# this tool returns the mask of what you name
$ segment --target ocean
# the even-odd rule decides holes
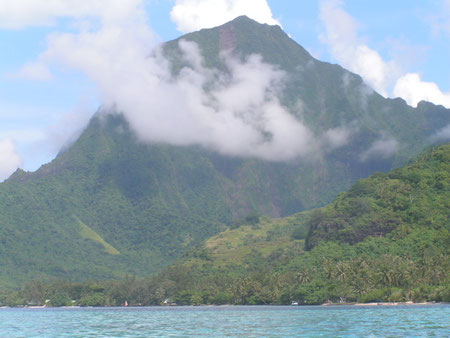
[[[361,306],[219,306],[96,308],[46,308],[42,309],[22,308],[12,308],[0,309],[0,337],[151,337],[155,336],[190,337],[288,337],[292,336],[315,337],[394,337],[429,336],[446,337],[450,336],[450,304],[437,304],[435,305]]]

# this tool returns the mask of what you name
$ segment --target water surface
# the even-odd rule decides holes
[[[181,337],[185,336],[274,337],[299,336],[311,337],[328,336],[400,337],[409,336],[432,336],[443,337],[450,336],[450,305],[434,305],[416,306],[383,306],[367,307],[345,306],[326,307],[316,306],[305,307],[273,306],[221,306],[185,307],[92,308],[0,309],[0,337],[133,337],[166,336]]]

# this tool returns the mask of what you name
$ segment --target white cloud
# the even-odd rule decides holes
[[[278,21],[274,19],[270,8],[266,0],[177,0],[170,14],[172,21],[177,24],[177,29],[184,33],[195,31],[204,28],[209,28],[220,25],[232,20],[238,16],[245,15],[261,23],[266,23],[272,25],[281,25]]]
[[[450,140],[450,124],[439,130],[433,135],[432,135],[431,139],[433,142],[446,141]]]
[[[16,169],[20,167],[22,162],[20,157],[16,152],[13,142],[9,139],[5,139],[0,141],[0,181],[2,181],[9,177]]]
[[[427,100],[436,104],[442,104],[449,107],[449,94],[443,93],[435,83],[423,82],[418,74],[414,73],[404,74],[400,66],[404,66],[406,62],[396,62],[395,60],[385,61],[378,52],[371,48],[358,37],[358,25],[355,19],[342,8],[344,0],[326,0],[321,3],[320,10],[320,17],[325,26],[325,33],[320,39],[329,46],[332,56],[344,67],[362,76],[364,80],[378,92],[386,97],[394,95],[402,97],[411,105],[416,106],[420,100]],[[445,6],[450,9],[450,0],[445,0]],[[450,24],[450,10],[444,16],[447,16]],[[394,43],[393,48],[398,49],[398,43]],[[446,25],[439,25],[443,31]]]
[[[350,138],[356,129],[355,124],[349,127],[343,126],[327,130],[324,134],[322,138],[323,145],[329,150],[333,150],[345,146],[350,140]]]
[[[284,160],[306,155],[313,146],[314,138],[311,132],[279,103],[276,95],[281,87],[285,74],[271,65],[265,64],[259,56],[250,56],[244,63],[229,55],[222,55],[229,71],[227,75],[205,68],[200,52],[195,44],[181,41],[180,47],[189,66],[183,69],[177,78],[173,77],[169,63],[162,55],[154,39],[154,35],[147,23],[145,14],[139,6],[135,6],[134,11],[129,10],[115,20],[107,20],[101,15],[99,25],[95,25],[99,18],[84,17],[81,22],[77,18],[74,22],[79,29],[74,33],[54,33],[48,37],[48,49],[39,56],[38,60],[48,65],[57,65],[83,71],[96,85],[101,99],[105,106],[123,112],[140,139],[146,142],[164,142],[177,145],[198,144],[218,151],[224,154],[239,156],[251,156],[273,160]]]
[[[394,95],[405,99],[410,105],[415,106],[421,101],[423,100],[442,105],[450,109],[450,93],[443,93],[435,83],[422,81],[420,74],[414,73],[408,73],[397,80],[394,90]]]
[[[38,128],[29,127],[25,127],[12,129],[8,128],[7,130],[0,130],[0,139],[9,139],[13,141],[13,143],[19,145],[20,143],[25,144],[31,144],[39,142],[43,140],[46,136],[43,130]]]
[[[387,91],[392,79],[399,71],[398,66],[393,62],[385,62],[379,54],[360,40],[357,34],[358,25],[354,18],[342,9],[343,1],[335,0],[329,0],[321,2],[320,11],[320,18],[325,26],[325,35],[321,36],[321,40],[325,43],[329,45],[332,55],[342,66],[362,76],[364,80],[382,95],[387,96]]]
[[[36,62],[30,62],[22,66],[21,69],[13,76],[21,79],[41,81],[47,81],[53,78],[48,66],[44,63],[38,61]]]
[[[141,5],[142,0],[92,0],[88,1],[72,0],[47,0],[43,1],[33,0],[0,0],[0,28],[13,29],[20,29],[32,26],[51,26],[56,24],[60,18],[64,17],[73,18],[100,18],[105,22],[111,22],[126,18],[130,18],[135,9]]]
[[[23,115],[20,119],[20,126],[16,124],[4,125],[0,125],[0,140],[4,139],[8,139],[15,145],[16,153],[23,159],[21,167],[26,170],[36,170],[39,166],[53,158],[61,149],[75,141],[87,124],[93,112],[97,105],[85,98],[80,100],[76,107],[66,112],[58,112],[58,114],[52,114],[37,107],[36,109],[20,111]],[[16,117],[16,112],[13,110],[2,116],[4,121],[12,120],[12,116]],[[40,123],[41,119],[46,119],[45,123]]]
[[[398,141],[394,138],[385,134],[383,134],[380,139],[373,142],[369,148],[360,155],[360,160],[363,162],[373,158],[379,158],[386,159],[394,155],[398,149],[399,145]]]
[[[46,137],[42,143],[48,151],[56,154],[62,148],[66,147],[75,141],[80,135],[87,125],[91,117],[91,110],[92,112],[91,104],[88,100],[82,98],[74,109],[61,115],[57,121],[46,130]]]
[[[290,159],[308,154],[313,146],[313,135],[302,123],[294,118],[279,102],[276,96],[283,80],[284,73],[265,63],[256,55],[251,56],[243,63],[229,55],[223,57],[229,71],[227,75],[217,73],[203,67],[200,53],[196,45],[182,40],[179,45],[191,66],[183,69],[177,79],[170,78],[168,67],[162,75],[164,61],[157,56],[153,61],[143,57],[142,62],[147,62],[147,67],[137,64],[141,76],[131,77],[118,75],[124,80],[116,84],[108,94],[115,101],[110,101],[119,110],[124,112],[131,125],[141,139],[148,142],[166,142],[179,145],[199,144],[227,155],[240,156],[249,156],[278,161]],[[204,89],[207,85],[212,86],[208,92]],[[218,76],[220,81],[215,82]]]

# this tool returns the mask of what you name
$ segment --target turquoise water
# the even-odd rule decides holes
[[[353,306],[317,307],[248,306],[188,307],[98,308],[0,309],[0,337],[132,337],[167,336],[234,336],[257,337],[262,336],[271,337],[304,336],[308,337],[325,336],[403,337],[408,336],[429,336],[446,337],[450,335],[450,305],[437,305],[419,306],[391,306],[357,307]]]

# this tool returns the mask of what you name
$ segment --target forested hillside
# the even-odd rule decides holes
[[[270,303],[288,303],[294,300],[306,304],[314,304],[343,299],[347,301],[450,301],[449,275],[450,267],[450,144],[426,151],[412,164],[385,174],[377,173],[366,179],[360,180],[347,192],[341,194],[329,206],[277,220],[263,218],[258,223],[251,219],[236,229],[230,229],[206,241],[205,245],[189,252],[184,258],[161,274],[160,285],[175,285],[167,293],[180,303],[190,303],[201,298],[203,303],[263,304]]]
[[[174,264],[155,276],[145,279],[129,277],[122,281],[76,283],[58,282],[48,283],[32,282],[21,292],[4,297],[3,302],[11,304],[29,301],[40,303],[45,299],[76,299],[81,305],[121,305],[126,300],[132,304],[157,305],[167,299],[180,305],[187,304],[289,304],[292,300],[303,304],[319,304],[327,301],[338,302],[415,301],[450,301],[449,271],[450,267],[450,144],[427,150],[413,163],[385,174],[378,173],[359,181],[347,192],[340,194],[329,206],[279,219],[251,216],[233,224],[231,228],[209,239],[188,252]]]

